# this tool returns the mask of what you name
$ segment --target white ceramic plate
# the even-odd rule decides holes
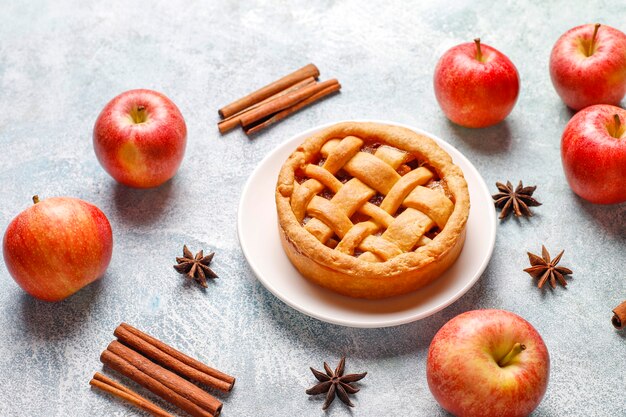
[[[462,253],[452,267],[431,284],[415,292],[382,300],[370,300],[354,299],[337,294],[309,282],[293,267],[283,250],[279,238],[274,193],[279,170],[291,152],[311,134],[335,123],[316,127],[295,136],[281,145],[264,158],[248,179],[241,197],[238,215],[238,235],[243,252],[252,269],[262,284],[277,297],[293,308],[305,314],[323,321],[345,326],[374,328],[399,325],[422,319],[448,306],[469,290],[485,270],[494,248],[496,228],[496,218],[495,209],[486,184],[474,166],[458,151],[447,143],[422,130],[401,124],[382,121],[375,122],[402,126],[430,136],[451,155],[455,163],[462,168],[469,187],[471,203],[466,239]]]

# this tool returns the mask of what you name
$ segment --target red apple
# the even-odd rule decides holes
[[[101,112],[94,126],[93,141],[96,155],[101,165],[117,181],[128,186],[140,188],[156,187],[173,177],[179,168],[185,152],[187,129],[183,117],[176,105],[162,94],[152,90],[138,89],[124,92],[110,101]]]
[[[35,205],[21,212],[9,225],[4,235],[3,246],[4,261],[11,275],[24,291],[39,299],[46,301],[60,301],[97,279],[104,273],[110,261],[112,252],[112,231],[108,220],[102,211],[95,206],[80,199],[65,197],[49,198],[40,202],[35,195]]]
[[[617,105],[626,93],[626,35],[620,31],[610,26],[587,24],[569,30],[558,39],[552,50],[550,58],[550,73],[553,84],[558,94],[566,105],[575,110],[579,110],[588,106],[596,104],[610,104]]]
[[[547,387],[549,375],[549,354],[541,337],[531,324],[517,315],[503,310],[475,310],[458,315],[443,326],[435,336],[429,348],[427,364],[427,381],[432,394],[443,408],[458,417],[520,417],[529,415],[542,400]]]
[[[465,127],[478,128],[493,125],[505,119],[515,105],[519,91],[519,78],[517,70],[513,63],[503,54],[490,46],[480,43],[480,39],[475,39],[475,43],[465,43],[449,49],[440,59],[435,70],[434,81],[434,87],[437,100],[445,115],[453,122]]]
[[[600,204],[612,204],[626,201],[626,110],[610,105],[595,105],[586,108],[574,115],[567,125],[563,133],[561,143],[561,157],[566,178],[572,190],[581,197],[593,203]]]

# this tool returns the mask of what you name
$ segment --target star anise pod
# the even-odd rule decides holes
[[[557,280],[564,287],[568,286],[563,275],[572,274],[572,270],[561,266],[557,266],[564,252],[563,250],[552,261],[546,248],[542,244],[542,257],[528,252],[529,259],[532,266],[528,268],[524,269],[524,271],[530,274],[533,278],[539,279],[537,287],[542,288],[545,283],[549,281],[551,288],[556,288]]]
[[[523,187],[521,180],[515,190],[509,180],[506,185],[496,181],[496,185],[499,191],[498,193],[493,195],[492,197],[495,202],[495,206],[501,209],[500,219],[506,218],[510,213],[512,209],[516,217],[519,217],[523,215],[532,217],[532,213],[529,207],[534,206],[539,206],[542,204],[532,197],[532,195],[536,189],[536,186]]]
[[[175,270],[191,279],[195,279],[202,287],[207,288],[207,278],[217,278],[217,275],[209,266],[214,256],[214,252],[204,257],[202,249],[194,257],[191,251],[184,244],[183,251],[183,257],[177,257],[176,259],[177,265],[174,265]]]
[[[340,398],[340,400],[350,407],[355,407],[349,398],[349,394],[353,394],[358,393],[359,389],[349,384],[360,380],[366,376],[367,372],[356,374],[343,375],[345,367],[345,357],[342,357],[334,373],[325,361],[324,368],[326,373],[321,372],[311,367],[311,371],[320,383],[317,384],[306,391],[307,394],[314,395],[326,393],[326,399],[321,409],[326,410],[333,401],[336,395]]]

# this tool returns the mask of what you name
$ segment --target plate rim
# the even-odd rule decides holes
[[[253,180],[265,163],[280,149],[287,146],[298,137],[310,135],[315,132],[336,124],[346,122],[359,122],[378,123],[407,128],[417,133],[425,135],[433,139],[449,153],[448,147],[456,151],[459,157],[475,171],[479,180],[481,191],[491,198],[486,182],[478,170],[466,156],[452,145],[438,136],[417,127],[401,123],[375,119],[348,119],[320,124],[301,132],[292,135],[269,151],[258,163],[247,179],[242,189],[237,210],[237,234],[240,247],[248,264],[252,270],[257,280],[270,292],[282,302],[297,311],[305,315],[327,323],[354,328],[378,328],[393,327],[418,321],[435,314],[456,302],[472,288],[485,271],[492,257],[495,246],[497,226],[497,218],[495,207],[491,204],[492,226],[493,231],[490,235],[488,251],[471,279],[452,296],[425,312],[405,317],[387,320],[378,320],[356,323],[352,321],[320,314],[301,307],[282,295],[271,283],[262,277],[243,243],[241,227],[244,198],[247,194]]]

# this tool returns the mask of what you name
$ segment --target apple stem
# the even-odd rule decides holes
[[[587,56],[591,56],[593,54],[596,36],[599,29],[601,25],[600,23],[596,23],[594,27],[594,30],[591,41],[589,45],[589,48]]]
[[[36,204],[40,202],[40,200],[38,196],[39,195],[34,195],[32,198],[34,204]]]
[[[481,49],[480,38],[475,38],[474,41],[476,45],[477,52],[476,55],[476,59],[481,62],[483,62],[483,57]]]
[[[524,350],[526,349],[526,346],[520,343],[515,343],[515,344],[507,354],[506,356],[499,361],[498,360],[498,364],[501,368],[506,366],[519,354]]]
[[[146,111],[145,106],[141,105],[140,105],[135,109],[131,110],[131,116],[133,120],[136,124],[140,124],[145,122],[147,118],[146,116],[145,109]]]
[[[616,138],[620,138],[622,133],[621,130],[622,126],[620,118],[618,114],[614,114],[613,118],[614,118],[615,125],[615,129],[612,136]]]

